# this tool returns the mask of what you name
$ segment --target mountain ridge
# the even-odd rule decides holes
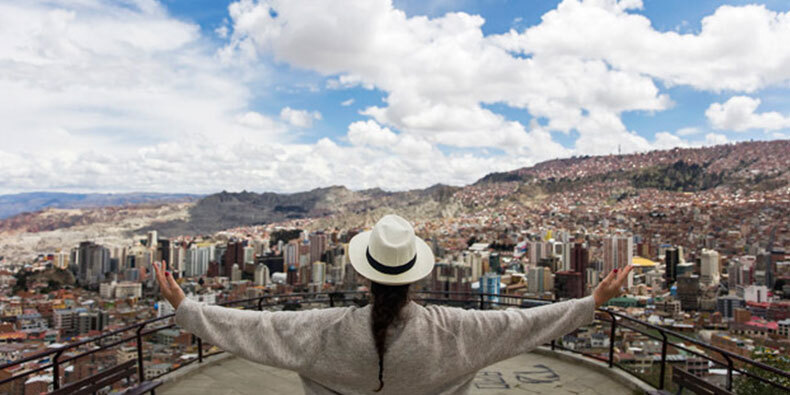
[[[50,208],[72,209],[77,208],[95,208],[112,206],[131,205],[150,203],[159,203],[170,202],[175,203],[196,200],[204,196],[199,194],[134,192],[126,193],[79,193],[57,192],[46,192],[42,191],[0,195],[0,220],[8,218],[25,213],[30,213]]]
[[[460,187],[437,184],[427,188],[404,191],[386,191],[380,188],[353,190],[338,185],[287,194],[268,192],[218,192],[181,206],[180,211],[169,211],[169,220],[158,220],[153,216],[148,216],[147,225],[127,230],[129,235],[155,229],[165,236],[211,233],[233,227],[259,225],[309,218],[332,218],[330,222],[341,225],[367,224],[384,213],[395,212],[414,218],[450,217],[486,208],[492,210],[512,205],[528,209],[545,197],[592,188],[611,192],[613,197],[606,198],[618,200],[639,194],[643,190],[656,189],[670,193],[721,190],[727,193],[777,190],[790,184],[790,139],[766,142],[746,142],[699,148],[679,148],[623,155],[585,156],[551,160],[506,172],[488,174],[470,185]],[[51,211],[0,220],[0,229],[7,232],[53,230],[73,224],[85,226],[95,219],[81,217],[79,213],[56,214]],[[90,218],[121,218],[125,214],[95,215]]]

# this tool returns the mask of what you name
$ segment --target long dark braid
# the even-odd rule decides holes
[[[371,282],[371,297],[372,301],[371,318],[371,327],[374,340],[379,359],[379,371],[378,375],[379,383],[379,387],[374,391],[379,392],[384,387],[383,378],[383,358],[386,351],[386,342],[387,331],[390,325],[400,317],[401,310],[409,302],[409,284],[393,286],[380,284],[375,282]]]

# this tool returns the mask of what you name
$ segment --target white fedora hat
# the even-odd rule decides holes
[[[434,266],[434,255],[427,243],[415,235],[414,230],[410,223],[402,217],[395,215],[386,215],[378,221],[371,231],[362,232],[354,236],[349,243],[349,258],[352,265],[358,273],[368,279],[381,284],[390,285],[402,285],[416,282],[430,274]]]

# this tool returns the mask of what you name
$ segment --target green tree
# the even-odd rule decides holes
[[[19,270],[14,276],[16,282],[12,290],[12,293],[15,294],[20,291],[28,291],[27,278],[30,273],[24,270]]]
[[[742,375],[735,380],[734,390],[737,394],[752,395],[782,395],[787,393],[779,388],[745,375]],[[779,355],[756,352],[752,354],[752,359],[776,368],[782,371],[786,372],[790,371],[790,358],[786,355]],[[790,378],[749,365],[743,370],[785,387],[790,387]]]

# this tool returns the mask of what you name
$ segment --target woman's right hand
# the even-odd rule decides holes
[[[153,265],[158,283],[162,294],[168,302],[172,305],[176,310],[185,297],[185,295],[182,289],[177,283],[170,272],[165,271],[162,266],[162,262],[154,262]]]
[[[596,307],[599,307],[611,299],[620,295],[623,293],[622,288],[630,272],[633,268],[633,265],[629,265],[623,270],[613,269],[596,288],[593,293],[595,301]]]

